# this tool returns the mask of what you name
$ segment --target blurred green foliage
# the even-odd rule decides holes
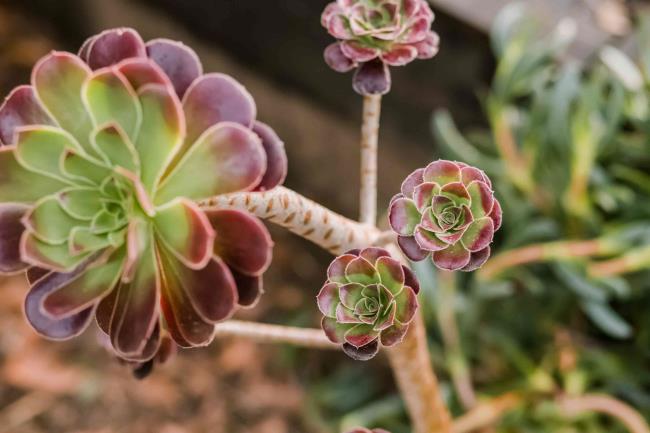
[[[628,431],[619,421],[601,414],[586,413],[576,418],[565,417],[558,402],[562,397],[604,393],[628,403],[646,417],[650,416],[650,34],[650,20],[640,16],[636,36],[637,53],[633,60],[614,47],[606,47],[583,64],[568,60],[565,52],[575,32],[575,25],[567,19],[546,36],[522,4],[514,4],[504,9],[495,22],[490,39],[498,63],[491,88],[480,96],[487,123],[477,129],[459,132],[449,111],[435,112],[431,126],[443,158],[459,160],[484,169],[491,178],[504,210],[504,226],[497,235],[492,258],[483,270],[470,275],[439,274],[428,261],[414,265],[424,287],[419,299],[430,333],[433,363],[442,380],[452,410],[458,417],[477,402],[514,392],[520,400],[493,431],[497,433],[615,433]],[[359,373],[347,367],[322,380],[312,393],[315,406],[329,410],[331,415],[346,413],[342,428],[354,423],[391,429],[396,433],[409,432],[400,399],[359,375],[349,383],[347,375]]]

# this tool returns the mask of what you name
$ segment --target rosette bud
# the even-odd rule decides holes
[[[389,212],[390,227],[397,233],[399,246],[408,258],[414,261],[421,261],[431,255],[434,264],[441,269],[450,270],[473,271],[482,266],[490,256],[490,246],[495,232],[501,227],[502,213],[501,207],[492,190],[492,183],[483,171],[460,162],[438,160],[423,169],[419,169],[409,175],[402,185],[401,192],[392,199]]]
[[[342,345],[344,351],[352,358],[358,360],[368,360],[375,356],[380,346],[392,346],[402,341],[418,307],[417,296],[419,285],[413,273],[390,255],[387,251],[379,248],[367,248],[362,250],[353,250],[336,258],[328,268],[328,279],[317,296],[318,307],[324,315],[322,326],[328,338],[333,342]]]

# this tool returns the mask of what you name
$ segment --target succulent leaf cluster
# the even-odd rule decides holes
[[[417,295],[420,287],[412,271],[392,257],[385,249],[371,247],[361,250],[353,250],[336,258],[330,265],[327,272],[328,278],[317,296],[318,307],[324,316],[322,326],[329,339],[334,343],[341,344],[344,351],[352,358],[358,360],[368,360],[375,356],[381,346],[392,346],[402,341],[415,314],[418,307]]]
[[[473,271],[481,267],[490,256],[490,247],[495,231],[500,228],[502,220],[502,211],[499,202],[494,195],[491,182],[483,171],[460,162],[438,160],[410,174],[402,184],[401,193],[392,198],[389,214],[390,227],[398,234],[398,244],[410,260],[421,261],[431,255],[433,263],[438,267],[445,270]]]
[[[31,286],[25,302],[26,317],[37,332],[51,339],[68,339],[84,331],[94,316],[118,357],[142,363],[153,358],[167,332],[179,347],[203,346],[212,340],[214,324],[229,317],[237,306],[253,305],[262,291],[261,276],[271,261],[272,242],[266,228],[252,215],[232,210],[200,208],[196,201],[228,192],[271,189],[283,181],[287,169],[283,143],[271,128],[257,121],[255,102],[243,86],[225,74],[204,74],[196,53],[181,43],[159,38],[145,43],[135,30],[116,28],[90,38],[77,54],[52,51],[33,68],[31,84],[15,88],[0,109],[0,271],[7,273],[27,271]]]
[[[326,48],[324,55],[326,63],[337,72],[347,72],[356,69],[353,85],[356,91],[364,95],[371,94],[384,94],[390,90],[391,80],[388,66],[403,66],[416,59],[430,59],[438,53],[439,37],[430,29],[434,19],[434,15],[426,0],[337,0],[328,5],[322,15],[322,24],[332,36],[340,40]]]

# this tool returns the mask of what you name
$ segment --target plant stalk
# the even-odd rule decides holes
[[[378,229],[371,225],[359,223],[344,217],[316,203],[285,187],[277,187],[269,191],[263,192],[246,192],[222,195],[200,202],[201,207],[214,207],[222,209],[235,209],[247,211],[261,218],[275,223],[304,238],[309,240],[335,255],[343,253],[351,249],[373,245],[381,233]]]
[[[333,343],[326,337],[321,329],[305,329],[286,326],[265,324],[234,320],[230,320],[225,322],[220,323],[215,326],[215,337],[235,337],[244,338],[262,343],[284,343],[304,347],[322,349],[332,349],[337,350],[341,347]]]
[[[620,250],[620,245],[616,242],[606,238],[581,241],[557,241],[545,243],[533,244],[525,247],[513,249],[499,254],[495,256],[482,267],[476,274],[479,279],[485,281],[491,280],[510,269],[520,265],[539,262],[605,255],[616,253]]]
[[[647,422],[639,412],[627,404],[608,395],[590,394],[585,395],[572,397],[573,396],[560,397],[557,402],[559,408],[563,415],[569,418],[574,418],[590,412],[594,412],[608,415],[617,419],[632,433],[650,433],[650,429]]]
[[[360,208],[360,222],[372,225],[376,225],[377,213],[377,181],[378,139],[381,111],[381,95],[366,95],[363,100],[363,120],[361,134],[361,149]]]

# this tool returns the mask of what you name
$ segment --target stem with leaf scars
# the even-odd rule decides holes
[[[361,135],[361,146],[360,213],[360,222],[368,224],[375,225],[377,216],[377,170],[378,148],[378,138],[381,110],[381,95],[365,95],[363,102],[363,119]]]
[[[373,226],[356,222],[346,218],[284,187],[277,187],[265,192],[251,192],[222,195],[200,202],[201,207],[215,207],[223,209],[237,209],[247,211],[263,219],[269,220],[314,243],[336,255],[343,253],[351,249],[374,244],[376,238],[380,236],[380,231]]]
[[[234,320],[231,320],[215,325],[215,337],[239,337],[263,343],[285,343],[303,347],[339,350],[340,346],[333,343],[326,337],[321,329],[306,329],[277,325],[264,324]]]

